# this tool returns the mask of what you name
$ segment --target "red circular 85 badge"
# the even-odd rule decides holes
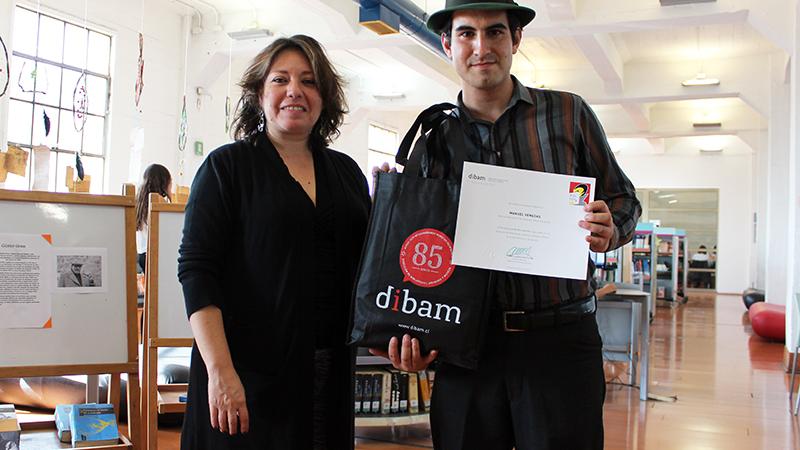
[[[437,229],[428,228],[415,231],[403,243],[400,253],[400,266],[404,276],[404,281],[408,281],[420,287],[428,288],[441,285],[449,279],[453,272],[455,267],[451,264],[453,248],[452,242],[447,235]]]

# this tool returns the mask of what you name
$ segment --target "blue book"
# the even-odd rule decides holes
[[[69,404],[64,404],[60,405],[57,405],[55,411],[54,418],[58,436],[60,441],[66,443],[71,443],[70,419],[70,415],[73,405]]]
[[[72,443],[72,447],[86,447],[104,445],[111,445],[119,443],[119,436],[116,417],[112,404],[77,404],[72,407],[70,415],[70,424]]]
[[[0,405],[0,449],[18,449],[20,444],[20,428],[15,411],[14,405]]]

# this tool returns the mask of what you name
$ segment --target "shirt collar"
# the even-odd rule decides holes
[[[520,102],[524,102],[533,105],[533,100],[529,91],[514,75],[510,75],[514,84],[512,95],[506,108],[503,114],[515,106]],[[463,91],[458,93],[457,103],[459,108],[459,112],[464,115],[465,119],[469,122],[483,122],[472,117],[463,102]]]

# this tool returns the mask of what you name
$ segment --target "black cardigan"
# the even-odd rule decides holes
[[[314,287],[306,275],[314,263],[313,206],[293,178],[269,139],[262,135],[253,143],[240,141],[221,147],[210,154],[196,174],[186,209],[178,272],[182,284],[188,315],[208,305],[216,305],[222,312],[224,327],[234,365],[244,385],[251,421],[250,444],[228,439],[209,428],[207,400],[207,371],[197,349],[193,348],[189,398],[184,426],[183,448],[237,448],[252,445],[256,448],[302,449],[311,447],[314,341]],[[329,287],[341,302],[341,341],[333,343],[339,362],[333,378],[342,391],[340,422],[330,426],[342,444],[340,448],[353,448],[353,352],[345,346],[352,288],[367,224],[370,202],[365,178],[356,163],[346,155],[329,149],[314,149],[313,154],[317,167],[325,171],[335,213],[337,284]]]

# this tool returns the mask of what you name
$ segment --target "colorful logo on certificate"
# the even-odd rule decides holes
[[[585,205],[588,201],[590,193],[591,185],[588,183],[574,182],[570,182],[569,191],[569,205],[575,205],[580,206]]]
[[[453,248],[452,242],[446,234],[436,229],[428,228],[415,231],[403,243],[400,254],[400,266],[404,276],[404,281],[412,283],[420,287],[427,288],[438,286],[447,281],[453,273],[455,267],[451,263]]]

